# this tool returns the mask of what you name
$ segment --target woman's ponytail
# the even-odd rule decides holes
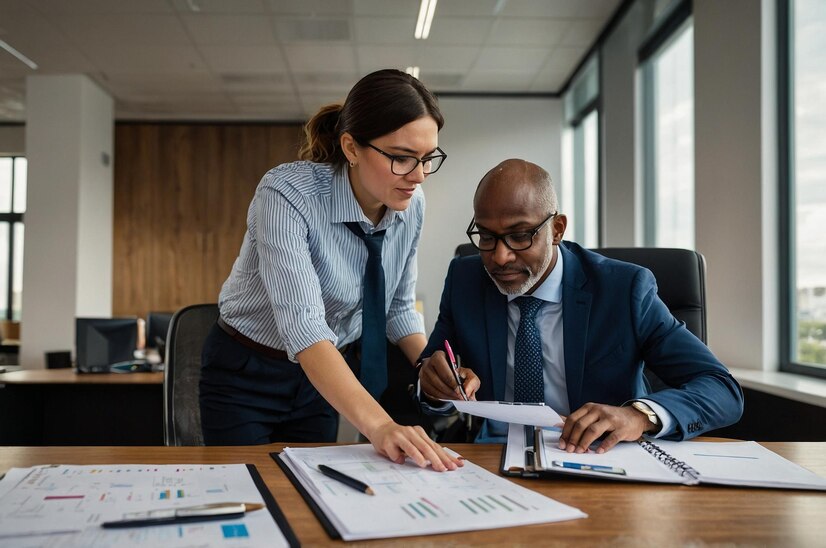
[[[330,104],[320,109],[304,126],[304,141],[299,152],[299,159],[320,163],[338,163],[343,159],[343,154],[340,149],[338,129],[339,116],[342,109],[342,104]]]

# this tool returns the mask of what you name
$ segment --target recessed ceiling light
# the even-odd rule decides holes
[[[35,62],[30,59],[6,42],[0,39],[0,48],[5,50],[20,61],[25,64],[33,70],[37,70],[38,66]]]
[[[429,34],[433,18],[437,2],[437,0],[421,0],[421,3],[418,17],[414,33],[415,39],[428,39]]]

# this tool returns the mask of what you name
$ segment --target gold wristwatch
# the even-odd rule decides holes
[[[658,417],[651,407],[645,403],[640,401],[633,401],[630,405],[635,409],[646,415],[648,419],[656,428],[651,432],[654,433],[659,432],[662,426]]]

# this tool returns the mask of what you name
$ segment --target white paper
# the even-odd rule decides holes
[[[121,520],[125,513],[224,502],[264,503],[245,465],[164,465],[124,464],[77,466],[70,465],[40,466],[23,469],[11,469],[0,483],[0,546],[29,547],[161,546],[168,548],[187,546],[227,546],[240,547],[287,546],[288,542],[266,508],[245,514],[244,518],[124,529],[102,529],[101,522]]]
[[[699,473],[700,482],[725,485],[826,490],[826,479],[790,461],[752,441],[744,442],[678,442],[659,440],[653,440],[661,449],[676,459],[686,463]]]
[[[453,404],[459,412],[508,423],[545,427],[556,426],[562,423],[560,415],[550,407],[543,404],[533,404],[493,401],[473,401],[449,400],[449,403]]]
[[[588,517],[581,511],[519,486],[468,461],[459,470],[439,473],[429,468],[421,468],[409,462],[399,465],[377,454],[370,444],[308,448],[286,448],[280,457],[296,475],[309,494],[318,504],[345,540],[384,538],[476,530],[551,522]],[[320,473],[316,467],[324,464],[368,484],[375,492],[374,497],[351,488]]]

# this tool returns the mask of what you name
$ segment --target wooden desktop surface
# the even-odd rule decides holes
[[[379,540],[370,544],[427,545],[527,545],[540,546],[577,544],[617,546],[730,545],[823,546],[826,538],[826,493],[800,491],[702,486],[695,487],[573,479],[537,480],[517,479],[517,483],[585,511],[589,518],[566,522],[454,534]],[[0,473],[11,467],[22,467],[40,464],[99,464],[248,463],[255,464],[302,544],[308,546],[333,543],[301,497],[267,453],[282,450],[283,444],[251,447],[0,447]],[[764,443],[767,448],[826,477],[826,443],[794,442]],[[494,472],[498,471],[502,446],[454,444],[452,448],[473,462]]]
[[[32,369],[9,372],[0,375],[0,384],[163,384],[163,372],[139,373],[111,373],[89,374],[78,374],[74,368],[66,368],[64,369]]]

